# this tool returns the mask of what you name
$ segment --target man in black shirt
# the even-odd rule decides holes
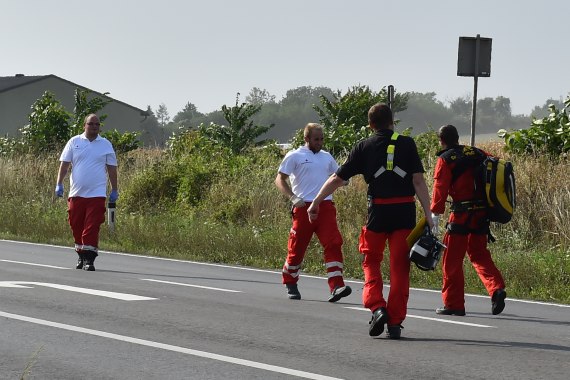
[[[387,336],[392,339],[399,339],[401,334],[401,324],[406,317],[409,294],[409,249],[406,239],[416,223],[415,207],[415,195],[420,200],[429,228],[433,227],[430,209],[429,195],[423,174],[424,170],[413,139],[396,133],[393,129],[393,114],[386,104],[376,104],[369,109],[368,116],[369,126],[375,132],[371,137],[358,143],[351,151],[345,163],[325,183],[307,211],[311,221],[318,219],[319,203],[349,179],[358,174],[362,174],[368,186],[368,220],[361,233],[359,241],[359,250],[363,255],[362,265],[365,281],[363,292],[363,305],[372,311],[369,332],[369,336],[379,336],[384,330],[384,325],[387,324]],[[380,268],[386,243],[387,241],[390,249],[390,289],[387,303],[382,294],[383,286]]]

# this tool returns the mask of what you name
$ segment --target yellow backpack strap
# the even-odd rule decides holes
[[[394,132],[391,137],[391,142],[387,149],[387,166],[386,170],[393,170],[393,164],[395,149],[395,143],[399,135],[397,132]]]

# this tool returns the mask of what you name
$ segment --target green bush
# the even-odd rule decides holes
[[[213,162],[205,162],[202,156],[196,155],[190,155],[185,157],[176,164],[179,170],[178,190],[176,200],[178,206],[197,206],[208,191],[220,171],[217,164]]]
[[[109,140],[112,144],[117,154],[125,153],[136,149],[140,147],[141,145],[140,141],[138,140],[139,132],[125,132],[121,134],[118,130],[115,129],[107,131],[101,133],[101,136]]]
[[[527,154],[538,155],[545,154],[551,157],[557,157],[570,151],[570,123],[567,111],[570,107],[570,96],[565,100],[563,109],[558,110],[554,104],[550,104],[548,107],[550,114],[542,119],[537,119],[533,117],[530,128],[511,131],[509,132],[504,129],[498,130],[498,136],[504,139],[507,150],[518,154]]]
[[[177,196],[180,178],[179,172],[176,163],[166,160],[153,164],[149,167],[131,175],[130,183],[128,187],[122,187],[121,198],[121,206],[128,211],[135,212],[140,212],[149,211],[154,209],[163,210],[172,206]],[[123,173],[120,167],[119,173]]]
[[[286,255],[288,236],[291,222],[289,201],[279,193],[273,182],[283,154],[275,145],[250,150],[245,154],[231,155],[220,149],[204,150],[201,158],[199,151],[190,145],[184,154],[177,156],[171,151],[140,149],[119,155],[119,179],[121,194],[117,207],[117,225],[113,234],[102,227],[100,249],[155,255],[182,259],[243,265],[279,270]],[[519,194],[516,213],[509,224],[491,226],[497,242],[489,246],[495,261],[502,272],[511,296],[558,302],[570,302],[570,187],[570,166],[561,161],[549,163],[551,170],[545,171],[546,157],[508,157],[517,167],[517,187]],[[72,253],[73,240],[67,223],[65,202],[54,198],[53,183],[57,168],[57,154],[40,156],[0,156],[0,187],[5,196],[0,199],[0,237],[67,245]],[[366,221],[366,185],[359,175],[349,185],[336,191],[334,197],[338,213],[339,227],[343,236],[344,272],[347,278],[363,279],[357,240],[361,229]],[[326,275],[320,245],[315,237],[306,252],[304,273]],[[412,286],[439,289],[441,285],[441,266],[436,271],[428,273],[412,268],[411,279]],[[181,182],[182,178],[193,171],[201,173],[205,166],[214,175],[209,186],[197,189]],[[470,265],[466,265],[466,291],[485,295],[480,281]],[[178,197],[185,185],[201,197],[195,206]],[[385,280],[389,282],[388,253],[382,269]],[[432,176],[428,167],[427,180]]]

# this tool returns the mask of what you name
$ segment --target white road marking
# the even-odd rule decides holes
[[[469,326],[473,327],[492,328],[496,328],[496,326],[493,326],[478,324],[463,322],[437,318],[427,317],[415,315],[411,315],[409,314],[405,317],[408,318],[412,318],[428,320],[445,323],[455,324]],[[367,309],[366,309],[358,307],[346,307],[344,308],[362,311],[371,312]]]
[[[176,352],[199,357],[235,364],[298,377],[317,380],[340,380],[342,379],[322,375],[258,362],[202,351],[161,343],[146,340],[112,333],[84,328],[20,315],[0,311],[0,316],[7,318],[70,331],[121,341],[164,350]]]
[[[57,266],[42,264],[33,263],[27,262],[15,261],[11,260],[7,260],[1,259],[0,261],[5,262],[20,264],[35,266],[51,268],[58,269],[71,269],[69,268],[61,267]]]
[[[253,268],[235,266],[220,264],[200,262],[160,257],[109,251],[99,250],[99,252],[113,255],[134,257],[154,260],[169,261],[181,263],[234,269],[239,270],[252,271],[275,274],[281,276],[282,274],[281,270],[273,270]],[[508,298],[508,302],[516,302],[558,307],[565,308],[570,308],[570,305],[544,302],[518,299]],[[0,239],[0,242],[5,242],[17,244],[38,246],[47,247],[51,247],[63,249],[70,249],[67,247],[49,244],[17,241],[12,240]],[[410,290],[425,292],[441,293],[441,290],[436,290],[417,288],[410,288]],[[326,278],[321,276],[309,275],[303,274],[303,277],[309,278],[322,279],[326,280]],[[363,285],[363,281],[349,280],[345,280],[345,282],[354,284]],[[489,298],[488,296],[471,294],[465,294],[465,297],[478,297]],[[384,284],[385,287],[390,287],[390,284]]]
[[[150,279],[141,279],[139,280],[148,281],[162,283],[175,285],[191,287],[206,289],[219,291],[228,292],[240,293],[241,291],[227,289],[211,287],[195,285],[191,284],[174,282],[160,280]]]
[[[125,301],[132,301],[155,300],[156,298],[145,297],[131,294],[106,291],[64,285],[49,283],[21,281],[0,281],[0,287],[12,287],[29,288],[34,286],[41,286],[63,290],[99,296],[122,300]]]

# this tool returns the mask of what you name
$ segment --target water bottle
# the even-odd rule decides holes
[[[116,203],[114,202],[108,202],[107,207],[108,225],[110,230],[113,231],[115,226],[115,219]]]

